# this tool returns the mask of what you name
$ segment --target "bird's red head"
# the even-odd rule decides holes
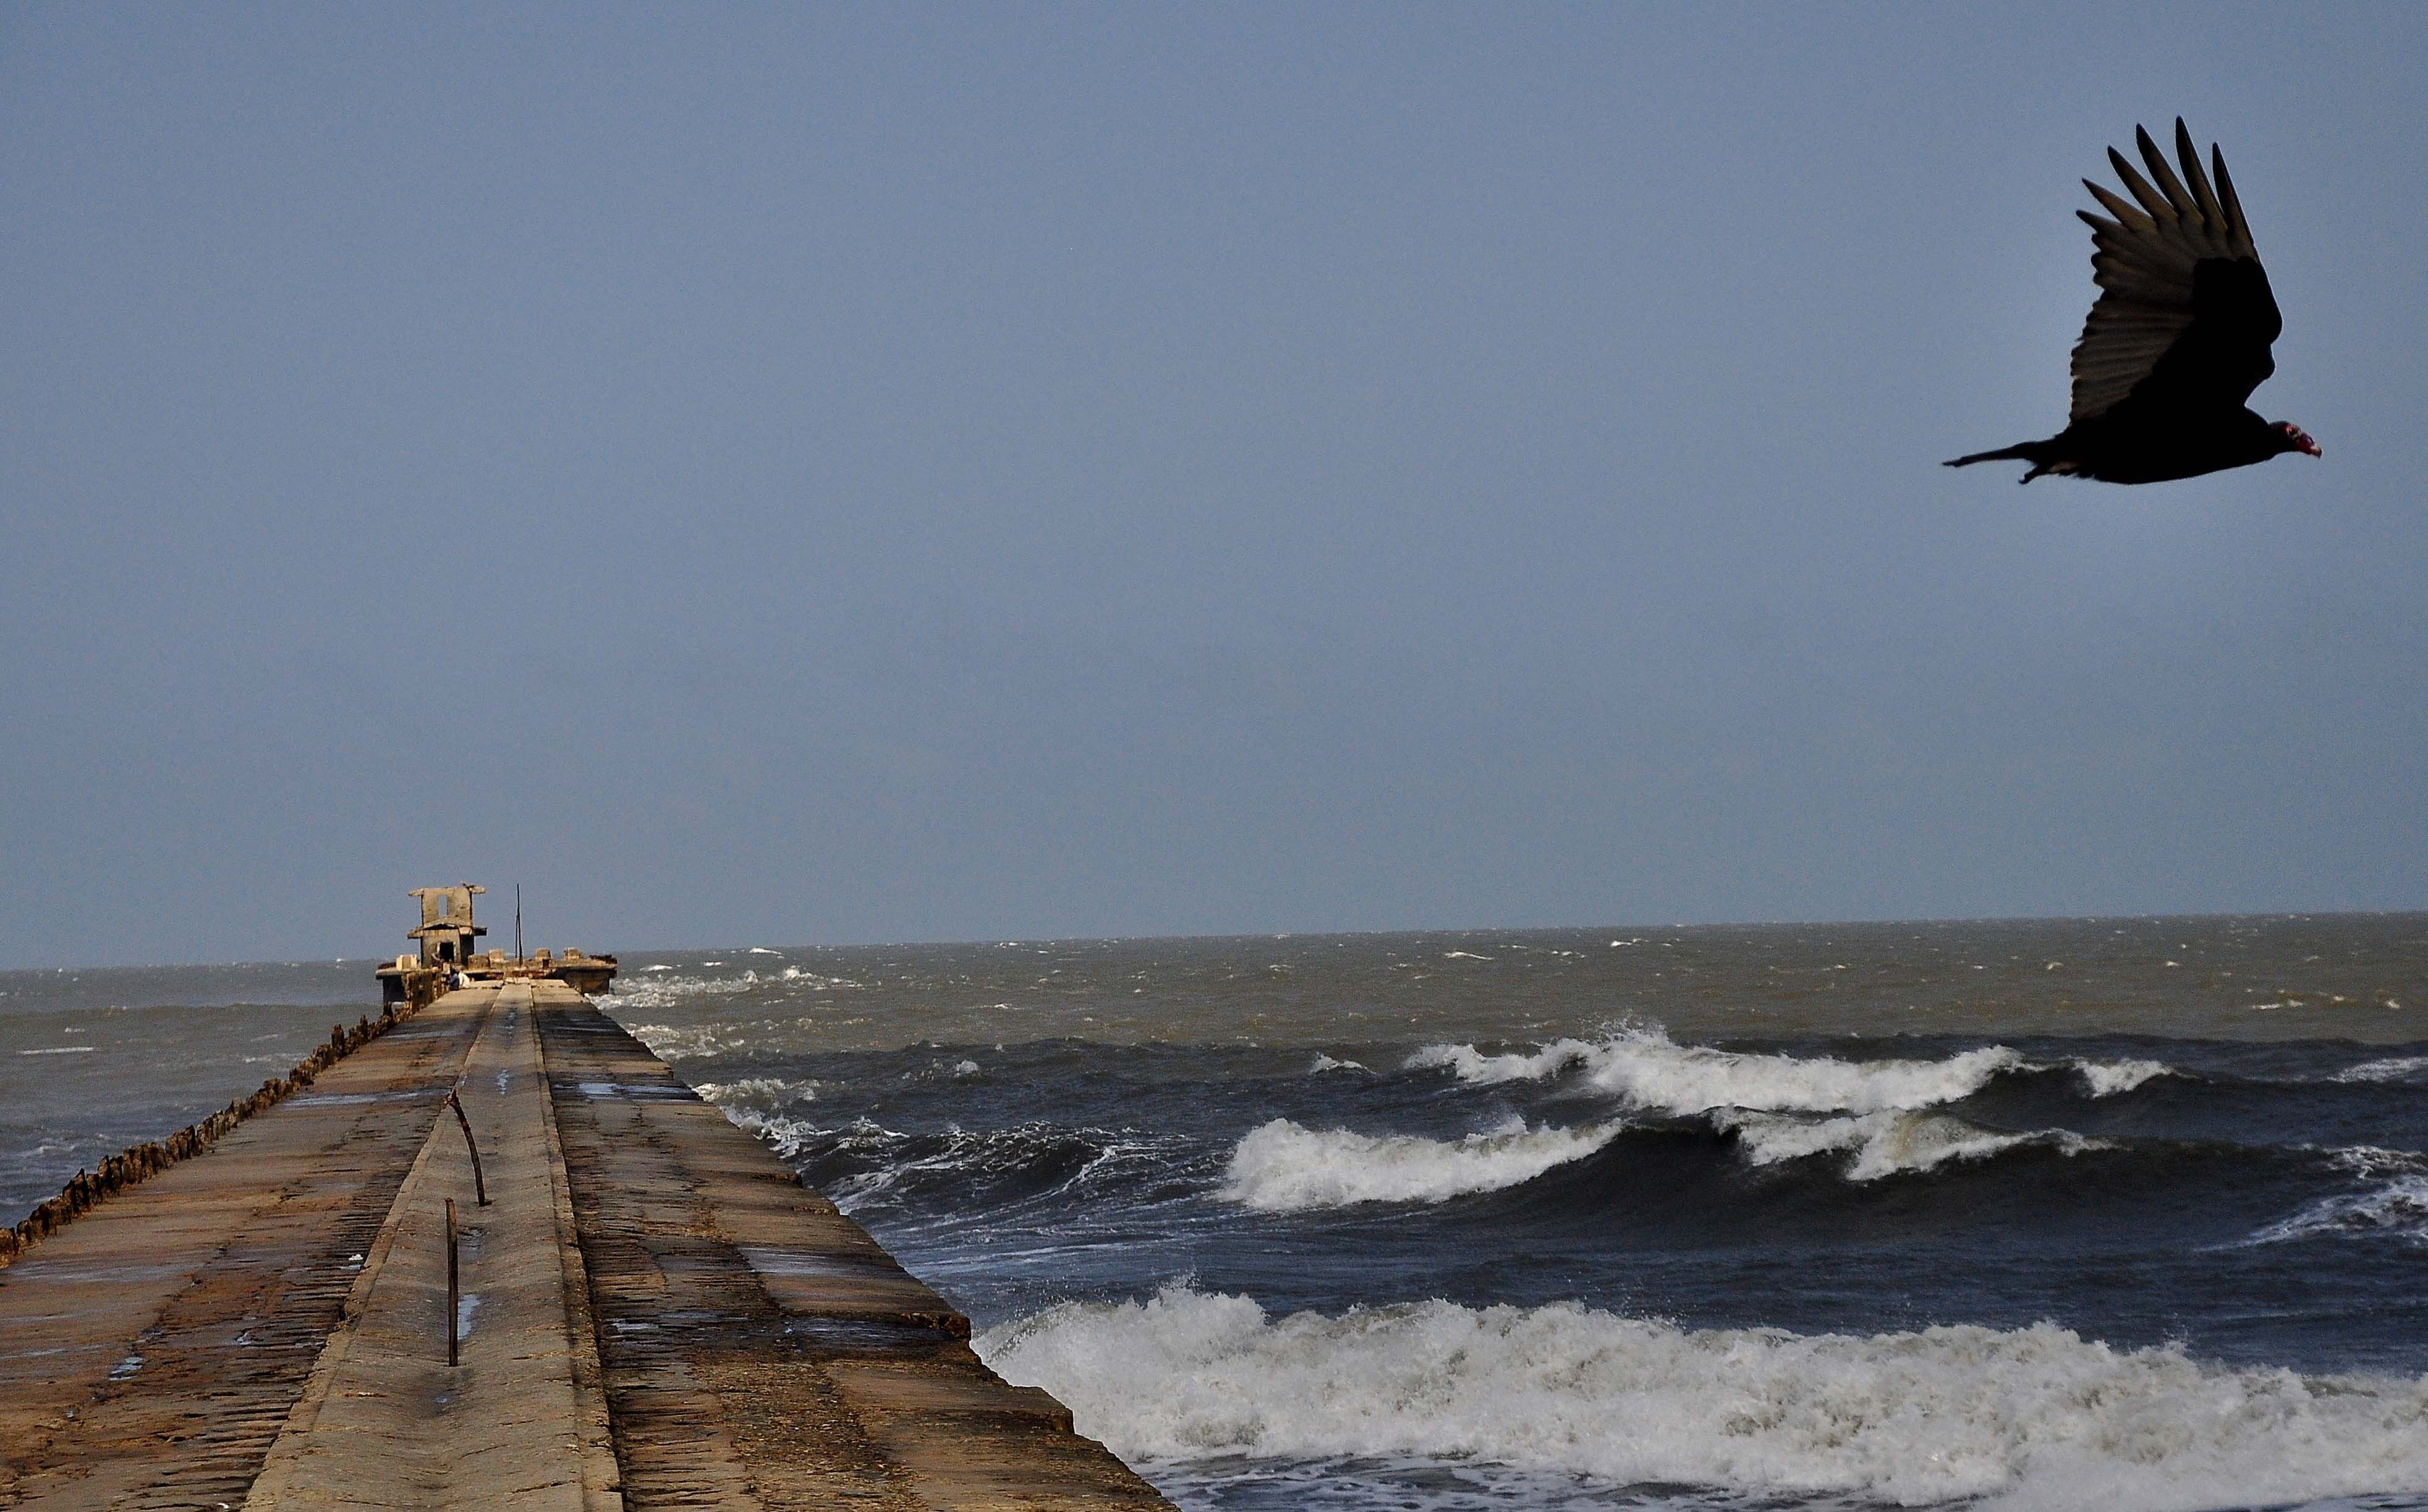
[[[2299,427],[2289,421],[2279,421],[2273,427],[2280,435],[2282,451],[2299,452],[2316,458],[2322,456],[2322,451],[2318,442]]]

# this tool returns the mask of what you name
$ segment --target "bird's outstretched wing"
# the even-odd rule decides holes
[[[2213,177],[2205,173],[2189,132],[2178,117],[2174,140],[2183,176],[2178,177],[2145,130],[2137,128],[2138,144],[2156,187],[2112,148],[2108,155],[2132,201],[2085,179],[2086,187],[2114,219],[2078,210],[2094,233],[2093,278],[2101,290],[2072,356],[2072,421],[2090,420],[2136,395],[2156,408],[2238,408],[2274,370],[2270,349],[2283,323],[2221,153],[2212,148]]]

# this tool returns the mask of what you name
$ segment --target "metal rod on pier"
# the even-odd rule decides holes
[[[488,1206],[480,1154],[467,1116],[454,1089],[451,1088],[447,1093],[447,1100],[458,1122],[467,1143],[476,1185],[476,1206]]]
[[[452,1368],[458,1365],[459,1333],[459,1281],[457,1220],[454,1199],[446,1199],[446,1219],[448,1263],[447,1308],[448,1365]]]

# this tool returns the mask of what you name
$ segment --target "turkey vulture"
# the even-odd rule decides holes
[[[2213,144],[2208,175],[2181,118],[2174,124],[2180,179],[2145,130],[2136,127],[2139,149],[2152,174],[2147,181],[2113,148],[2108,156],[2136,205],[2087,179],[2085,188],[2114,219],[2076,211],[2093,230],[2093,278],[2101,291],[2072,355],[2072,403],[2068,426],[2056,436],[1952,459],[1948,467],[2011,458],[2032,464],[2022,483],[2049,472],[2128,485],[2173,480],[2260,462],[2288,452],[2321,456],[2319,444],[2292,422],[2268,421],[2245,406],[2249,394],[2275,370],[2270,349],[2283,323],[2221,153]]]

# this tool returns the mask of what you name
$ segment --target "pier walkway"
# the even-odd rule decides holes
[[[1068,1412],[1045,1392],[1005,1385],[967,1347],[968,1323],[618,1027],[560,982],[517,980],[450,994],[193,1158],[109,1198],[0,1271],[0,1507],[521,1508],[586,1512],[667,1507],[857,1508],[874,1512],[1110,1512],[1169,1505],[1100,1446],[1073,1433]],[[457,1364],[449,1365],[447,1200],[457,1209]],[[486,1207],[447,1094],[451,1087],[477,1135]]]

